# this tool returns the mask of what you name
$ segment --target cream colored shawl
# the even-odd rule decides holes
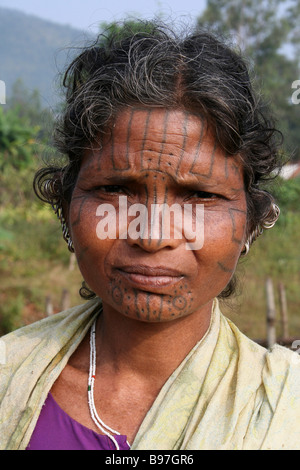
[[[209,330],[165,383],[152,407],[146,416],[132,445],[132,450],[145,449],[155,450],[238,449],[300,449],[300,357],[295,353],[277,345],[269,352],[247,338],[228,320],[221,314],[217,301],[215,301]],[[0,449],[26,449],[48,391],[87,332],[94,318],[99,312],[101,301],[97,299],[15,331],[1,339],[1,345],[6,354],[5,364],[0,365]]]

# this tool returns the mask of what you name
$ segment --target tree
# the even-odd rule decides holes
[[[235,38],[236,46],[252,61],[254,86],[263,94],[272,111],[277,119],[277,125],[284,134],[288,153],[292,154],[292,158],[300,159],[300,135],[299,131],[300,113],[300,106],[296,106],[291,102],[292,88],[292,82],[299,78],[299,64],[295,52],[300,44],[299,22],[300,0],[263,0],[259,2],[255,0],[208,0],[206,9],[197,21],[197,27],[207,27],[227,36]]]
[[[285,4],[287,0],[262,0],[258,2],[255,0],[208,0],[206,9],[198,20],[198,24],[212,27],[222,33],[228,33],[234,35],[239,45],[242,49],[252,53],[255,59],[256,54],[260,55],[262,51],[277,50],[286,39],[290,28],[290,13],[288,17],[278,16],[279,6]],[[264,49],[260,46],[264,44]]]
[[[17,170],[24,168],[33,162],[33,148],[39,128],[37,127],[31,127],[25,124],[24,122],[13,110],[3,111],[3,107],[0,107],[0,171],[3,172],[6,166],[10,166]]]
[[[108,23],[103,21],[100,25],[101,36],[100,37],[100,45],[103,46],[110,43],[111,38],[118,37],[120,40],[132,34],[141,32],[141,27],[143,30],[143,32],[151,32],[153,29],[153,24],[149,21],[145,21],[143,22],[128,18],[128,19],[121,23],[115,22]]]
[[[7,108],[20,118],[27,126],[31,127],[38,128],[37,140],[48,142],[49,140],[53,125],[53,115],[50,109],[46,109],[42,108],[40,97],[40,93],[38,89],[29,90],[23,83],[22,79],[18,79],[13,85],[11,95],[7,101]]]

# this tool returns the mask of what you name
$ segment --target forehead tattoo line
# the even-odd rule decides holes
[[[149,124],[150,118],[153,111],[154,110],[148,110],[146,120],[145,127],[142,144],[142,147],[140,155],[140,163],[141,169],[144,169],[143,162],[144,164],[143,157],[143,156],[145,148],[145,144],[147,139]]]
[[[163,136],[161,144],[161,148],[158,161],[158,168],[160,168],[160,164],[162,155],[163,154],[164,148],[166,141],[167,129],[169,117],[170,111],[167,111],[165,114],[164,119]]]
[[[215,161],[215,156],[217,148],[217,141],[215,138],[213,149],[210,158],[210,167],[208,173],[197,172],[193,170],[193,168],[198,159],[200,155],[200,151],[201,143],[199,146],[197,151],[197,155],[196,155],[191,168],[189,171],[189,173],[194,175],[196,176],[200,176],[208,179],[211,178]]]
[[[131,130],[134,113],[134,111],[135,113],[134,108],[131,112],[128,125],[127,134],[126,152],[126,157],[127,167],[123,169],[128,169],[129,167],[129,154],[130,140]]]
[[[187,139],[187,130],[189,117],[189,113],[186,112],[184,116],[183,127],[183,140],[181,152],[178,164],[176,170],[176,177],[178,174],[179,170],[185,151],[185,150]]]
[[[197,160],[198,160],[203,139],[204,133],[204,127],[205,127],[203,122],[201,119],[202,124],[201,126],[199,139],[197,147],[195,154],[189,173],[196,174],[198,174],[197,173],[193,171],[193,169],[195,165]]]
[[[133,108],[130,112],[128,123],[126,142],[126,159],[125,166],[121,167],[118,164],[117,157],[115,153],[115,145],[114,141],[117,128],[112,132],[111,139],[111,150],[113,171],[114,170],[120,174],[120,173],[130,169],[130,157],[129,153],[130,149],[130,143],[133,126],[134,116],[137,112],[142,112],[146,113],[144,132],[142,142],[140,153],[140,169],[143,170],[160,172],[167,175],[173,176],[164,170],[162,171],[160,167],[168,130],[168,123],[171,111],[172,110],[166,110],[163,122],[163,135],[161,143],[161,149],[158,157],[157,168],[146,168],[144,162],[145,162],[144,155],[149,129],[150,120],[152,115],[155,110],[148,110],[141,108]],[[199,176],[207,179],[211,178],[214,169],[217,146],[217,139],[215,139],[213,148],[210,157],[210,165],[207,173],[195,171],[195,166],[201,154],[201,148],[206,127],[202,119],[198,118],[201,123],[199,134],[199,138],[191,166],[187,173],[196,177]],[[175,172],[176,176],[178,175],[182,161],[183,160],[188,138],[188,124],[191,114],[192,113],[186,112],[182,121],[183,131],[183,141],[179,161]],[[228,179],[229,175],[229,164],[228,160],[229,156],[227,153],[224,157],[224,170],[225,178]],[[102,152],[100,149],[98,156],[98,167],[100,167],[100,160]],[[237,167],[232,164],[230,166],[236,174],[238,170]],[[172,166],[171,162],[168,163]]]

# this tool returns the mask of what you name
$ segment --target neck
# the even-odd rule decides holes
[[[149,323],[132,320],[112,309],[107,305],[103,304],[103,312],[98,321],[96,332],[96,341],[98,353],[97,366],[109,368],[122,375],[130,373],[152,380],[164,382],[169,375],[177,368],[190,351],[205,334],[209,327],[211,315],[212,301],[200,310],[185,317],[168,322],[160,323]]]

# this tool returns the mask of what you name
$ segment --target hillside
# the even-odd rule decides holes
[[[31,91],[36,88],[40,89],[42,106],[46,107],[55,104],[58,100],[58,95],[55,83],[58,73],[66,62],[67,57],[71,52],[69,47],[79,45],[89,36],[83,31],[75,29],[67,25],[61,25],[13,10],[5,8],[0,8],[0,79],[5,81],[8,99],[14,82],[21,78],[25,86]]]

